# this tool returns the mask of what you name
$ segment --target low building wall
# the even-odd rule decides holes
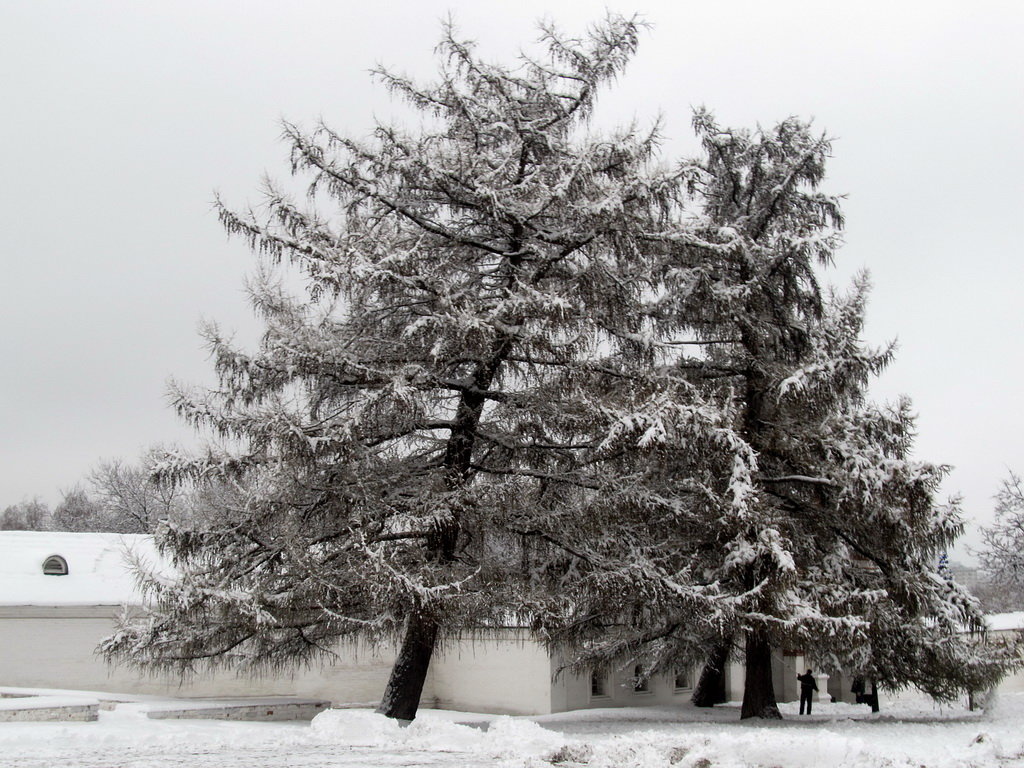
[[[84,607],[33,607],[0,607],[0,682],[7,686],[33,688],[74,688],[79,690],[162,695],[178,697],[300,696],[330,700],[334,705],[377,704],[385,686],[394,657],[394,650],[357,648],[353,645],[337,646],[337,658],[291,672],[253,678],[226,671],[181,680],[174,676],[147,675],[124,665],[108,666],[95,652],[100,641],[114,632],[116,609],[110,606]]]
[[[996,637],[1011,640],[1024,632],[1024,613],[1016,612],[1017,613],[1000,614],[990,617],[991,634]],[[1015,671],[1003,678],[995,690],[999,693],[1011,693],[1024,692],[1024,668]]]
[[[255,721],[293,721],[302,720],[309,721],[328,708],[328,702],[302,699],[289,700],[275,699],[252,700],[246,699],[239,701],[179,702],[150,706],[143,709],[149,719],[205,719]]]
[[[601,676],[595,689],[593,677],[588,674],[577,675],[566,671],[559,673],[554,661],[552,671],[556,675],[552,689],[552,713],[578,709],[616,707],[631,707],[678,704],[688,702],[693,692],[696,670],[689,669],[680,677],[672,675],[656,675],[647,680],[643,690],[637,690],[634,679],[635,668],[631,666],[611,670]]]
[[[424,703],[432,696],[434,706],[444,709],[502,714],[546,714],[552,712],[552,697],[551,664],[547,650],[524,630],[510,629],[485,633],[450,643],[441,649],[432,662],[424,695]]]
[[[6,698],[0,708],[0,722],[53,721],[70,721],[85,722],[97,720],[100,706],[98,701],[77,697],[71,700],[66,697],[43,696],[39,697],[28,697]]]
[[[111,606],[0,606],[0,682],[9,687],[63,689],[190,698],[276,697],[294,696],[329,700],[333,706],[377,706],[386,685],[395,656],[394,648],[360,648],[353,644],[336,645],[334,658],[289,672],[252,677],[225,671],[201,674],[182,680],[175,675],[149,675],[124,665],[108,665],[95,651],[100,642],[114,631],[118,608]],[[422,696],[423,706],[501,714],[539,714],[551,712],[552,668],[546,649],[523,630],[503,630],[449,643],[434,657]]]

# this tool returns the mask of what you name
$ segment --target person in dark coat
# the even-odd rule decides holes
[[[804,675],[798,675],[797,678],[800,684],[800,715],[805,714],[805,703],[806,705],[806,714],[811,715],[813,694],[818,688],[814,677],[812,673],[812,669],[808,669]]]
[[[851,687],[851,691],[855,696],[855,700],[857,704],[865,703],[866,698],[865,695],[866,688],[864,679],[860,677],[855,677]]]

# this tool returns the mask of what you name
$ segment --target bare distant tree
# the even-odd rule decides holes
[[[90,474],[88,479],[94,498],[102,509],[108,530],[126,533],[151,533],[160,521],[179,517],[186,505],[182,489],[152,481],[144,459],[142,464],[135,465],[116,460],[101,462]]]
[[[1024,610],[1024,587],[1019,585],[996,582],[990,578],[984,578],[971,590],[977,598],[986,614],[1020,611]]]
[[[70,532],[92,532],[108,530],[103,508],[80,486],[76,486],[63,493],[63,498],[54,511],[50,526],[52,530]]]
[[[51,515],[49,507],[37,497],[6,507],[0,515],[0,530],[46,530],[49,524]]]
[[[982,528],[983,547],[978,553],[980,564],[987,577],[980,596],[989,610],[1016,610],[1024,606],[1024,484],[1021,477],[1011,471],[1008,478],[1004,479],[996,496],[995,519],[991,527]]]
[[[51,527],[55,530],[80,532],[152,533],[160,522],[166,520],[181,521],[191,514],[193,500],[186,491],[153,481],[148,470],[148,459],[145,455],[138,463],[129,463],[119,459],[100,462],[87,476],[84,486],[78,485],[64,493],[64,497],[54,512]]]

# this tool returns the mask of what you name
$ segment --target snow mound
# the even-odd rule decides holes
[[[358,746],[400,745],[406,748],[429,750],[466,751],[480,746],[483,730],[441,719],[421,717],[407,725],[372,711],[357,709],[326,710],[312,719],[310,727],[315,736],[327,742]]]
[[[504,716],[497,718],[490,723],[485,735],[485,749],[491,756],[502,757],[525,753],[538,754],[558,751],[566,746],[565,736],[544,728],[534,721]]]
[[[371,711],[354,709],[333,709],[322,712],[313,718],[310,725],[312,733],[326,741],[346,743],[355,746],[375,746],[399,742],[403,739],[402,728],[399,722]]]
[[[481,749],[486,735],[481,729],[440,719],[418,717],[415,721],[403,729],[406,747],[428,751],[477,751]]]
[[[763,766],[783,765],[787,768],[826,768],[859,765],[864,751],[863,739],[842,734],[827,729],[815,729],[806,733],[788,733],[782,738],[773,730],[757,729],[746,733],[734,734],[728,739],[716,740],[714,752],[718,755],[724,765],[746,766],[750,765]]]
[[[865,754],[863,739],[822,730],[814,730],[804,734],[782,733],[777,729],[747,729],[738,727],[726,733],[677,735],[661,733],[634,731],[614,736],[610,739],[595,739],[589,744],[564,745],[562,749],[545,755],[547,762],[585,765],[589,768],[733,768],[849,768],[877,768],[879,756]]]
[[[421,712],[415,721],[407,725],[368,710],[352,709],[327,710],[313,718],[310,728],[315,738],[334,744],[343,744],[354,747],[387,745],[426,751],[467,752],[497,757],[544,754],[559,750],[566,744],[566,738],[529,720],[502,716],[474,725],[456,723],[443,716],[434,716],[429,712]]]

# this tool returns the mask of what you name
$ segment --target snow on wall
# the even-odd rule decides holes
[[[985,617],[988,628],[992,631],[1007,631],[1024,629],[1024,612],[1010,612],[1012,613],[989,614]]]
[[[151,536],[129,534],[4,531],[0,533],[0,606],[34,606],[116,605],[141,602],[126,556],[131,551],[148,563],[160,562]],[[44,575],[43,562],[52,555],[58,555],[68,562],[68,575]]]

